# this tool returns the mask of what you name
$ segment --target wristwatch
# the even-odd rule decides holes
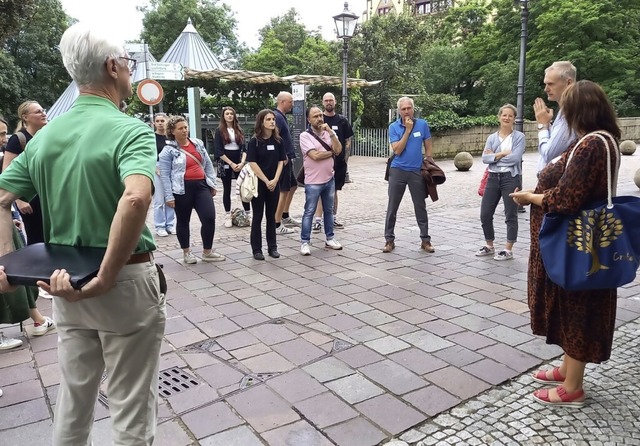
[[[539,123],[537,124],[537,128],[538,130],[542,130],[548,127],[547,126],[547,125]]]

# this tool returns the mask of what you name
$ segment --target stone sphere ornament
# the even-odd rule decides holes
[[[634,179],[634,181],[637,187],[640,188],[640,169],[638,169],[635,174]]]
[[[472,167],[473,163],[473,159],[472,155],[468,152],[459,152],[454,158],[454,166],[460,171],[468,171]]]
[[[623,155],[632,155],[635,153],[636,149],[636,143],[632,140],[626,140],[620,143],[620,150]]]

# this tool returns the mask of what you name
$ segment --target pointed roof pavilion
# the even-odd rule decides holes
[[[167,51],[159,62],[178,63],[191,69],[204,71],[224,68],[220,62],[210,49],[196,30],[192,23],[191,19],[189,18],[186,26],[182,32]]]
[[[75,81],[72,81],[62,94],[50,108],[48,109],[47,114],[48,120],[51,120],[56,117],[64,113],[69,110],[79,95],[79,91]]]

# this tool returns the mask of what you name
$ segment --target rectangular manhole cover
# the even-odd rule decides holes
[[[167,398],[191,388],[199,385],[199,382],[193,377],[178,367],[173,367],[173,368],[161,371],[159,377],[159,392],[160,396]]]
[[[159,396],[167,398],[200,384],[195,378],[177,367],[174,367],[166,370],[160,371],[158,384]],[[107,379],[106,370],[103,374],[101,381],[101,387],[98,396],[98,401],[108,408],[109,407],[107,391],[107,384],[104,384]]]

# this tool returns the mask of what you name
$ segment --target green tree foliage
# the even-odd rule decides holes
[[[351,41],[350,66],[354,73],[358,69],[365,80],[383,80],[378,86],[362,90],[365,107],[365,113],[362,119],[362,127],[377,127],[386,125],[388,118],[388,109],[394,107],[399,96],[408,95],[420,95],[426,93],[420,61],[421,49],[430,34],[430,28],[409,14],[390,15],[384,16],[375,16],[363,24],[358,34]]]
[[[62,62],[58,47],[61,36],[70,23],[69,19],[58,0],[40,0],[25,10],[30,14],[17,20],[17,31],[4,42],[0,66],[0,97],[3,101],[0,105],[1,110],[14,124],[16,120],[15,114],[18,106],[23,100],[36,100],[44,107],[51,106],[67,86],[70,81]]]
[[[636,0],[574,0],[570,2],[558,2],[551,0],[537,0],[531,4],[535,15],[536,36],[531,42],[529,53],[531,69],[541,74],[544,68],[556,60],[571,60],[577,68],[579,79],[589,79],[601,84],[612,100],[620,116],[637,115],[640,111],[640,3]]]
[[[138,8],[144,15],[141,37],[149,46],[151,52],[158,60],[163,56],[185,27],[189,18],[200,35],[214,53],[223,61],[236,58],[244,51],[238,43],[235,32],[236,20],[229,6],[217,0],[150,0],[149,4]]]
[[[300,18],[296,10],[292,8],[283,15],[271,19],[270,23],[259,31],[261,43],[258,49],[254,52],[246,55],[241,61],[241,67],[246,70],[270,72],[282,76],[298,74],[307,74],[340,76],[342,74],[340,60],[341,53],[339,43],[325,41],[317,30],[309,30],[300,22]],[[258,94],[274,96],[281,90],[290,90],[290,85],[284,83],[259,85],[237,84],[234,89],[234,95],[250,101],[251,94]],[[308,103],[319,103],[323,94],[328,91],[332,92],[339,98],[339,91],[318,86],[311,88],[308,98]],[[258,98],[247,105],[254,110],[256,106],[263,106],[266,102]]]
[[[7,40],[6,39],[16,34],[21,28],[22,21],[32,16],[36,0],[1,0],[0,3],[2,7],[1,12],[2,22],[2,26],[0,26],[0,46]]]

